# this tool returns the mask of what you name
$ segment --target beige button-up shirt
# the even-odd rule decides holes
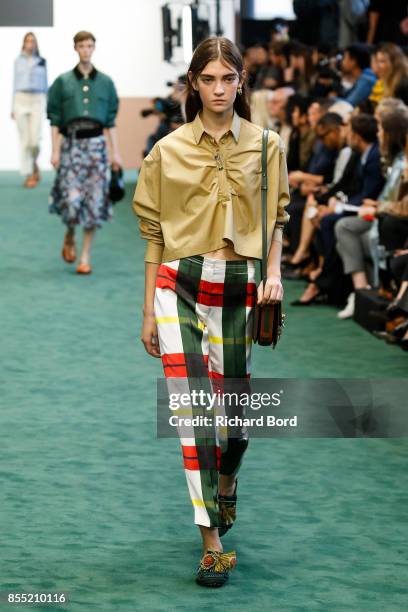
[[[133,201],[133,210],[138,217],[141,236],[148,241],[144,261],[159,263],[216,250],[226,246],[231,242],[236,253],[249,258],[262,259],[261,214],[261,166],[262,128],[242,118],[234,111],[231,127],[218,142],[204,130],[199,112],[193,121],[185,124],[158,141],[144,160],[139,175]],[[284,146],[278,134],[270,130],[267,155],[268,181],[267,204],[268,226],[268,252],[272,239],[282,240],[282,227],[290,218],[284,207],[289,203],[289,191]]]

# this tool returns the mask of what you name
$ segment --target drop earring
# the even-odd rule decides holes
[[[238,87],[237,92],[240,96],[242,93],[242,88],[240,87]]]

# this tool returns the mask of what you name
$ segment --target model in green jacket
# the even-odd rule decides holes
[[[95,230],[112,217],[112,207],[109,198],[109,178],[108,155],[105,138],[106,134],[111,154],[110,164],[114,168],[122,167],[122,163],[118,148],[118,142],[115,121],[119,106],[118,96],[112,79],[95,68],[90,61],[95,47],[95,37],[89,32],[83,31],[74,36],[74,47],[79,57],[79,63],[74,69],[58,76],[48,91],[47,114],[51,124],[52,136],[52,153],[51,162],[57,173],[51,194],[49,211],[60,215],[67,227],[62,250],[62,256],[66,262],[73,263],[76,259],[74,231],[76,225],[82,225],[84,230],[84,238],[77,273],[87,274],[91,273],[90,252]]]

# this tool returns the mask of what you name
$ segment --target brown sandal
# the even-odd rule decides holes
[[[86,263],[80,263],[77,268],[76,271],[78,274],[90,274],[92,271],[91,265]]]
[[[62,251],[62,256],[64,260],[68,263],[72,263],[76,261],[76,256],[75,241],[73,235],[66,233],[64,239]]]
[[[39,179],[37,178],[39,177],[34,174],[33,174],[26,178],[24,185],[27,188],[34,188],[37,186]]]

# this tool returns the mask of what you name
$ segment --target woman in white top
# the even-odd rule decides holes
[[[24,36],[22,49],[20,54],[15,61],[14,68],[13,101],[11,117],[16,120],[20,142],[20,162],[21,174],[26,177],[24,184],[27,187],[32,188],[36,186],[40,178],[39,169],[37,163],[41,133],[42,120],[45,110],[47,87],[47,71],[46,60],[40,56],[36,37],[31,31]]]

